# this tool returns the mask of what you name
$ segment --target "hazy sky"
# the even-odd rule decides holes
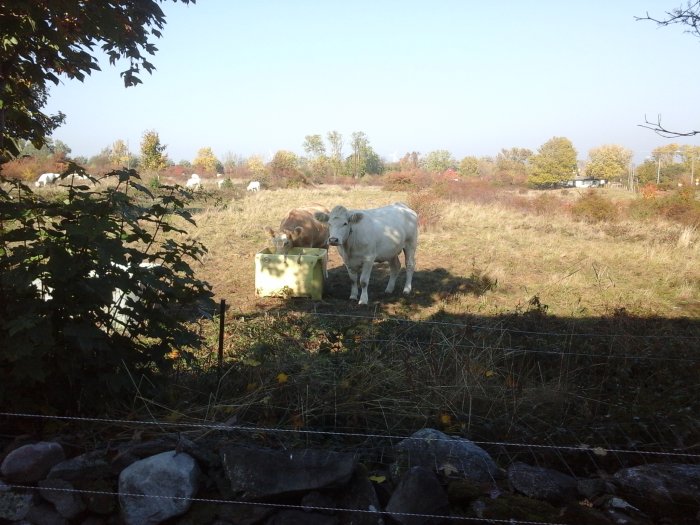
[[[53,136],[68,144],[74,155],[92,156],[121,138],[137,153],[144,130],[156,130],[172,161],[192,160],[200,147],[211,147],[222,161],[228,152],[246,157],[258,153],[268,158],[281,148],[303,154],[304,136],[336,130],[345,138],[344,154],[349,154],[350,133],[363,130],[375,151],[389,161],[411,151],[449,150],[454,157],[496,155],[501,148],[522,147],[535,150],[555,135],[569,138],[583,161],[592,147],[614,143],[632,150],[638,163],[655,147],[673,142],[637,125],[660,114],[666,127],[683,130],[700,128],[698,53],[700,42],[677,26],[662,28],[653,23],[634,20],[648,12],[659,17],[685,0],[476,1],[472,0],[357,0],[350,2],[331,0],[200,0],[194,5],[162,3],[168,21],[153,61],[157,69],[152,75],[142,74],[143,85],[126,89],[118,74],[124,67],[109,67],[107,63],[84,82],[68,81],[51,89],[48,112],[64,111],[68,120]],[[700,145],[700,138],[674,139],[681,144]]]

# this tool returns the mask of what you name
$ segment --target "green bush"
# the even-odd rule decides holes
[[[185,231],[174,225],[173,215],[194,223],[185,206],[188,194],[178,187],[161,185],[158,198],[140,183],[137,172],[125,169],[111,172],[96,185],[64,185],[60,197],[35,193],[19,181],[7,181],[11,186],[0,191],[0,404],[7,409],[30,410],[54,413],[99,413],[134,396],[133,380],[141,385],[140,395],[158,386],[158,381],[177,359],[192,357],[187,349],[199,343],[199,336],[183,322],[189,308],[211,295],[208,284],[196,279],[187,261],[197,261],[206,251],[197,241],[180,239]],[[72,163],[64,173],[85,171]]]
[[[618,208],[612,201],[600,195],[599,191],[591,190],[581,196],[571,207],[571,213],[576,219],[592,223],[616,221],[619,217]]]

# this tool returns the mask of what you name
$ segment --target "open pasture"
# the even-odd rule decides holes
[[[433,200],[371,186],[322,186],[314,188],[275,190],[206,198],[196,209],[197,228],[190,231],[210,249],[196,273],[212,285],[216,299],[226,299],[223,377],[179,383],[170,407],[180,417],[219,421],[231,418],[254,426],[310,431],[277,438],[308,441],[344,440],[314,435],[314,430],[358,434],[343,441],[372,447],[376,440],[361,434],[403,435],[428,425],[488,443],[511,443],[489,446],[490,452],[510,458],[535,456],[549,464],[584,472],[647,460],[632,453],[603,456],[559,450],[560,446],[599,446],[640,451],[690,451],[700,440],[696,414],[700,412],[700,301],[700,244],[697,231],[669,224],[622,222],[592,225],[573,221],[568,215],[519,213],[496,202],[477,204],[440,199],[437,211]],[[335,247],[330,249],[329,274],[322,302],[304,298],[263,298],[254,296],[254,254],[269,245],[264,226],[275,226],[290,208],[312,203],[360,208],[379,206],[402,200],[418,210],[429,203],[434,221],[420,232],[412,295],[403,297],[403,267],[394,294],[384,295],[388,271],[386,264],[376,266],[370,282],[370,304],[364,307],[349,299],[350,282]],[[199,353],[202,368],[216,364],[217,322],[202,323],[210,345]],[[512,443],[543,444],[554,448],[533,449]]]

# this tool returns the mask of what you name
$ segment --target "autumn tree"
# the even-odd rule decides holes
[[[537,153],[530,157],[529,161],[530,169],[528,179],[528,183],[533,186],[543,188],[548,187],[552,187],[571,179],[576,175],[577,169],[577,153],[570,140],[564,137],[553,137],[539,148]]]
[[[313,174],[317,176],[322,176],[324,175],[329,164],[324,143],[321,134],[306,135],[303,145],[304,150],[311,158],[308,167]]]
[[[167,165],[167,156],[163,154],[167,145],[161,144],[159,136],[155,130],[150,130],[143,133],[141,145],[141,167],[145,170],[149,170],[155,172],[161,172]]]
[[[247,169],[258,179],[263,177],[266,173],[266,168],[264,160],[262,156],[258,155],[253,155],[247,158],[246,165]]]
[[[342,134],[336,131],[331,131],[327,133],[326,138],[330,146],[330,161],[333,172],[334,178],[341,172],[342,162],[343,139]]]
[[[291,151],[283,150],[278,150],[275,154],[269,164],[270,174],[278,176],[286,176],[295,175],[298,170],[299,162],[297,155]]]
[[[533,154],[531,150],[524,148],[513,147],[508,149],[503,148],[496,156],[496,168],[503,171],[523,171],[526,169],[528,160]]]
[[[29,140],[39,149],[51,134],[65,119],[65,114],[48,115],[44,111],[47,101],[49,84],[59,84],[62,76],[83,81],[86,76],[99,69],[99,58],[104,51],[113,65],[123,58],[128,59],[128,67],[121,74],[126,87],[139,84],[142,69],[150,73],[155,66],[147,60],[148,55],[155,55],[156,49],[151,40],[160,37],[165,23],[165,16],[159,5],[165,0],[116,0],[108,2],[89,2],[78,0],[52,0],[47,2],[10,0],[2,3],[0,10],[0,26],[2,30],[2,52],[0,56],[0,68],[2,79],[0,90],[0,164],[17,155],[20,140]],[[196,0],[178,0],[186,4]]]
[[[433,173],[443,173],[449,169],[457,169],[457,163],[450,152],[446,150],[436,150],[428,153],[421,162],[426,171]]]
[[[111,146],[109,155],[110,163],[115,167],[131,167],[131,163],[132,161],[128,146],[122,139],[118,139]]]
[[[609,180],[617,179],[623,177],[628,173],[633,153],[629,150],[619,145],[613,144],[605,145],[589,150],[589,160],[586,166],[585,172],[588,177]]]
[[[195,158],[192,163],[193,168],[207,173],[215,173],[223,170],[223,167],[210,147],[204,147],[199,149]]]
[[[420,166],[420,156],[419,152],[414,151],[405,154],[399,161],[399,166],[402,171],[409,171],[418,169]]]
[[[475,177],[479,175],[479,159],[474,156],[466,156],[460,161],[458,169],[459,173],[464,177]]]

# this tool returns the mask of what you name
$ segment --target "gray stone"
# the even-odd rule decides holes
[[[507,469],[508,480],[512,488],[526,496],[556,503],[573,500],[578,496],[577,481],[572,477],[552,469],[528,465],[521,462],[515,462]]]
[[[33,525],[65,525],[69,522],[57,512],[54,507],[47,503],[40,503],[31,507],[25,519]]]
[[[80,455],[56,464],[48,473],[47,479],[62,479],[68,481],[91,479],[100,479],[109,477],[113,474],[106,459],[104,451],[99,450]]]
[[[294,510],[284,510],[270,517],[265,523],[267,525],[338,525],[338,518],[334,516],[329,516],[324,514]]]
[[[37,499],[33,491],[20,491],[12,489],[0,480],[0,520],[16,521],[24,519],[31,508]]]
[[[386,509],[394,520],[403,525],[420,525],[441,523],[449,519],[449,504],[447,495],[431,469],[419,466],[415,466],[408,470],[396,488],[389,501]],[[426,516],[418,516],[414,514],[421,514]]]
[[[622,469],[613,475],[613,480],[618,487],[621,496],[632,504],[651,516],[655,517],[672,516],[692,516],[700,510],[700,465],[671,463],[667,464],[657,463]]]
[[[336,497],[338,507],[348,509],[348,512],[341,512],[337,514],[341,525],[384,525],[384,520],[382,514],[378,514],[381,508],[374,485],[368,478],[368,474],[364,466],[358,465],[355,472],[346,488],[338,491],[339,493]],[[350,512],[355,509],[368,512]]]
[[[231,484],[231,489],[236,493],[241,493],[244,499],[254,499],[276,495],[297,493],[346,484],[351,477],[356,463],[352,455],[329,451],[309,449],[283,451],[263,448],[232,446],[222,450],[222,460],[226,474]]]
[[[24,445],[10,452],[4,459],[0,468],[2,475],[7,481],[19,483],[32,483],[45,478],[53,466],[65,459],[65,453],[60,444],[53,442],[37,442],[39,443]]]
[[[192,498],[198,490],[200,471],[194,459],[187,454],[168,451],[133,463],[119,474],[119,498],[123,520],[126,525],[153,525],[184,513],[189,509],[192,503]]]
[[[470,479],[475,481],[488,482],[502,477],[502,472],[487,452],[468,439],[449,436],[437,430],[426,428],[415,433],[409,438],[403,440],[395,448],[396,462],[392,465],[391,472],[393,480],[399,480],[407,470],[414,466],[422,466],[442,475]]]
[[[40,481],[38,484],[41,497],[53,504],[57,512],[64,518],[71,519],[75,517],[85,510],[86,506],[73,486],[69,481],[58,479]]]
[[[579,479],[577,482],[577,488],[579,495],[590,500],[605,493],[607,488],[605,480],[598,478],[592,478],[588,479]]]

